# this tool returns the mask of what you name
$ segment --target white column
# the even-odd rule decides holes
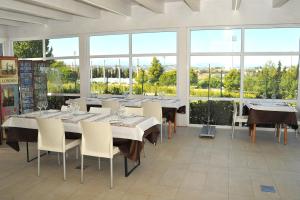
[[[182,27],[178,30],[177,41],[177,91],[177,95],[181,102],[185,104],[187,107],[185,118],[181,121],[177,121],[178,126],[179,125],[188,125],[189,122],[188,117],[189,117],[188,113],[189,113],[188,109],[189,99],[188,100],[189,94],[189,63],[188,54],[189,56],[188,49],[188,39],[189,37],[188,30],[186,27]]]
[[[11,39],[5,38],[3,42],[3,55],[6,56],[12,56],[14,55],[13,50],[13,41],[9,40]]]
[[[86,97],[90,96],[90,72],[89,53],[89,38],[87,35],[83,34],[81,34],[79,38],[79,49],[80,67],[80,96],[82,97]]]

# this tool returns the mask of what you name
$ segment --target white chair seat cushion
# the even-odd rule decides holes
[[[80,139],[74,139],[76,140],[72,139],[66,139],[65,142],[65,149],[67,150],[75,147],[79,145],[80,145],[81,141]]]
[[[86,150],[86,152],[80,152],[84,155],[96,157],[109,158],[111,157],[107,154],[102,154],[104,153],[98,154],[94,152],[91,152]],[[120,152],[119,148],[115,146],[113,146],[113,155],[114,155]]]

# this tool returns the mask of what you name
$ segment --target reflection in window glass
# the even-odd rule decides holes
[[[156,95],[161,95],[176,96],[176,80],[177,82],[176,73],[176,56],[159,56],[155,57],[133,57],[133,94]]]
[[[129,52],[129,37],[128,33],[123,35],[110,35],[98,36],[94,36],[90,37],[90,55],[113,55],[128,54]]]
[[[129,92],[130,79],[129,78],[129,58],[93,58],[90,60],[91,72],[91,92],[98,94],[116,94],[114,95],[124,94]]]
[[[30,41],[14,41],[13,44],[14,55],[19,58],[42,58],[43,56],[43,44],[42,40],[32,40]],[[46,53],[51,54],[51,51],[46,51]]]
[[[239,52],[241,49],[241,30],[239,29],[234,29],[230,30],[203,30],[191,31],[191,51],[192,53],[199,52]]]
[[[236,56],[191,56],[190,79],[190,96],[201,97],[208,97],[208,87],[210,83],[210,96],[215,97],[240,97],[240,57]],[[209,71],[209,65],[210,67],[210,74]],[[210,82],[209,79],[209,74],[210,76]]]
[[[67,59],[63,60],[51,60],[50,63],[50,68],[47,74],[48,82],[48,92],[53,93],[79,93],[80,89],[79,64],[79,59]]]
[[[132,42],[133,54],[137,54],[156,53],[176,53],[176,47],[177,41],[176,36],[176,32],[158,32],[156,33],[145,33],[133,34],[132,37]]]
[[[245,51],[248,52],[295,52],[299,51],[300,28],[276,28],[272,29],[246,29],[245,32]]]
[[[47,57],[51,57],[51,56],[55,57],[74,56],[79,56],[79,39],[78,37],[75,37],[71,38],[65,38],[53,39],[49,39],[49,44],[46,43],[46,47],[47,45],[49,49],[52,50],[52,56],[51,54],[49,55],[48,53]]]
[[[245,59],[244,91],[244,98],[261,98],[284,99],[295,99],[297,96],[297,87],[298,56],[246,56]]]

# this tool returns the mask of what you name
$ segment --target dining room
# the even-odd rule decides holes
[[[0,200],[35,199],[118,199],[122,200],[131,199],[147,200],[162,199],[170,200],[191,199],[300,199],[300,140],[298,127],[300,122],[300,83],[299,79],[300,47],[300,2],[296,0],[130,0],[25,0],[0,0],[0,119],[1,123],[0,140]]]

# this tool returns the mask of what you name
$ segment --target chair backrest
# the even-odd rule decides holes
[[[63,124],[61,120],[60,119],[48,118],[39,118],[37,119],[36,119],[38,126],[38,149],[43,150],[58,152],[64,152],[65,150],[65,133]]]
[[[77,102],[79,106],[79,111],[87,112],[87,107],[86,100],[83,98],[79,98],[77,101]]]
[[[143,112],[143,116],[148,117],[155,117],[161,124],[162,122],[162,110],[161,103],[158,101],[147,101],[142,103]]]
[[[61,107],[61,111],[68,111],[69,107],[65,105],[62,105]]]
[[[141,107],[125,107],[125,114],[132,114],[140,116],[143,116],[143,108]]]
[[[102,103],[102,107],[105,108],[111,108],[112,113],[113,112],[118,111],[120,107],[120,103],[118,101],[110,100],[106,100],[108,101],[103,101]]]
[[[111,126],[109,123],[99,122],[94,122],[82,121],[80,122],[82,133],[81,153],[84,155],[88,155],[96,157],[101,157],[112,158],[113,156],[113,144]]]
[[[111,114],[111,108],[107,108],[97,107],[90,107],[90,108],[89,112],[92,113],[99,113],[107,115]]]

